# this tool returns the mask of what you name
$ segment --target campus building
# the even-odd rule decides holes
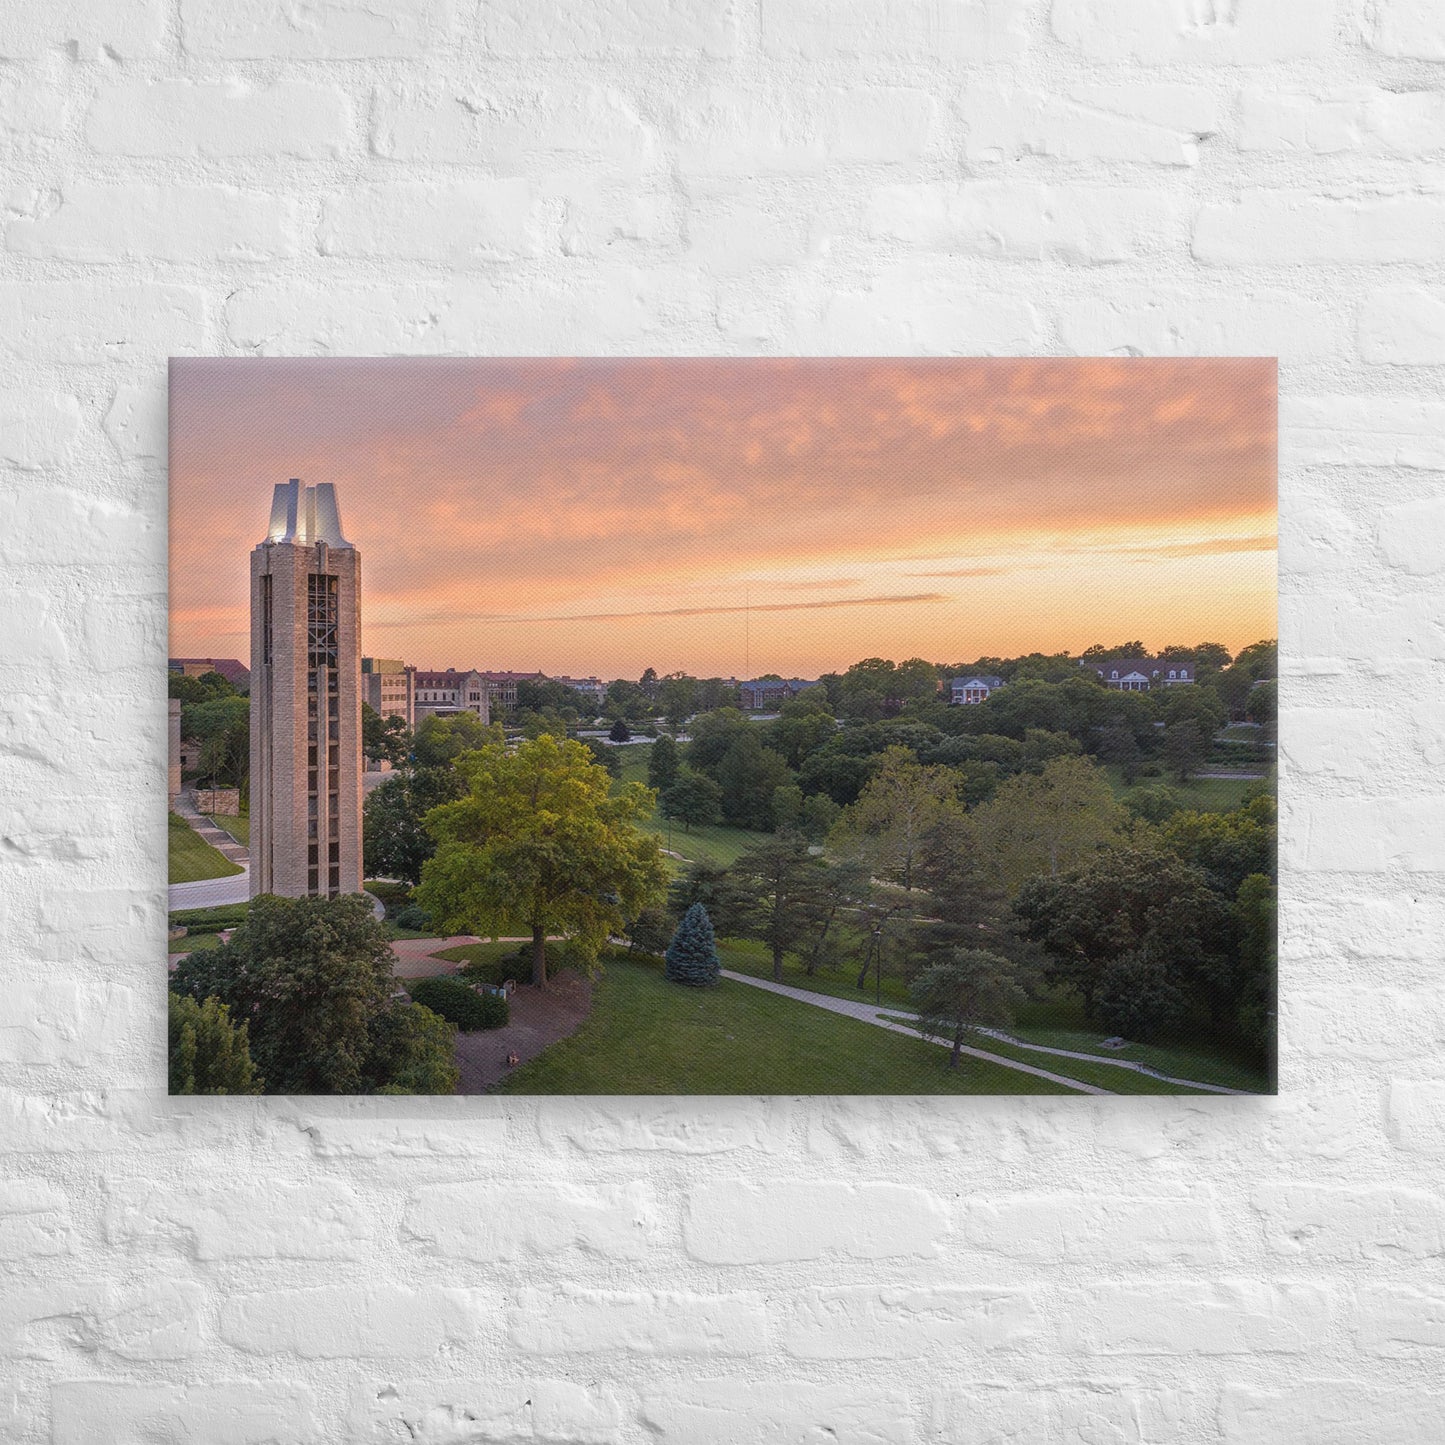
[[[416,727],[415,694],[416,669],[399,660],[362,657],[361,665],[362,700],[383,717],[399,717],[409,731]]]
[[[429,716],[448,716],[465,711],[471,712],[484,723],[490,722],[492,694],[484,674],[473,669],[463,670],[449,668],[443,671],[417,670],[413,675],[414,711],[416,723]]]
[[[291,481],[276,486],[267,536],[251,553],[251,894],[338,896],[362,891],[362,788],[359,553],[342,535],[334,486]]]

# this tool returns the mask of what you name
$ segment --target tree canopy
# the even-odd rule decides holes
[[[464,797],[435,809],[425,820],[438,846],[424,867],[417,900],[442,927],[461,932],[496,935],[522,929],[531,935],[533,984],[546,986],[546,939],[564,935],[572,958],[591,969],[604,942],[665,892],[666,876],[658,839],[634,826],[651,812],[655,795],[641,783],[626,784],[613,793],[609,776],[580,743],[545,736],[521,742],[513,751],[497,741],[461,758],[457,765],[468,788]]]

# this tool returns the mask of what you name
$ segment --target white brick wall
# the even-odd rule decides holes
[[[13,0],[0,19],[0,661],[0,949],[5,979],[0,1048],[0,1438],[28,1445],[317,1445],[324,1441],[739,1442],[1129,1442],[1144,1445],[1424,1445],[1445,1437],[1445,1052],[1440,969],[1445,922],[1445,731],[1441,724],[1445,548],[1445,12],[1435,0],[329,0]],[[1280,1099],[168,1101],[162,1088],[164,395],[166,354],[1025,352],[1281,355],[1286,906]]]

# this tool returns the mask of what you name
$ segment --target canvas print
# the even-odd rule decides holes
[[[1265,358],[356,359],[175,359],[170,384],[169,1089],[203,1094],[1220,1094],[1273,1092],[1275,1076],[1276,368]]]

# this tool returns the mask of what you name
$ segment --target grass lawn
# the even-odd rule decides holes
[[[638,827],[661,836],[664,846],[687,862],[703,861],[724,866],[731,864],[741,853],[770,836],[759,832],[720,825],[694,825],[691,832],[685,832],[681,823],[671,822],[655,810],[650,816],[639,821]],[[636,745],[622,748],[622,782],[647,782],[647,766],[652,746]],[[670,858],[669,863],[676,864],[678,860]]]
[[[1006,1031],[1024,1041],[1047,1046],[1096,1053],[1106,1053],[1142,1064],[1173,1076],[1229,1087],[1264,1093],[1268,1083],[1262,1071],[1216,1047],[1177,1043],[1155,1045],[1131,1044],[1120,1050],[1105,1050],[1101,1045],[1109,1035],[1094,1028],[1083,1017],[1081,1002],[1077,998],[1058,996],[1032,1000],[1019,1008],[1015,1024]]]
[[[650,1094],[703,1094],[814,1093],[819,1094],[1072,1093],[1063,1086],[982,1061],[966,1059],[958,1071],[948,1071],[943,1048],[726,980],[711,990],[692,990],[665,982],[659,965],[639,963],[613,955],[595,990],[592,1014],[575,1035],[558,1042],[508,1076],[499,1089],[507,1093]]]
[[[1242,805],[1251,791],[1259,786],[1259,780],[1196,778],[1182,784],[1170,775],[1156,778],[1140,777],[1134,786],[1140,787],[1163,784],[1180,795],[1185,808],[1200,811],[1228,812]],[[1129,791],[1118,768],[1111,765],[1105,769],[1117,799]]]
[[[784,957],[783,984],[842,999],[869,1002],[875,1000],[875,982],[871,969],[867,988],[861,991],[854,987],[862,958],[832,969],[824,964],[810,977],[803,966],[792,954]],[[724,968],[771,981],[773,977],[771,953],[763,944],[750,940],[718,939],[718,952]],[[909,1006],[909,992],[904,980],[886,973],[882,981],[881,996],[884,1005]]]
[[[241,846],[249,848],[249,815],[233,816],[219,815],[208,815],[211,822],[227,833]]]
[[[229,861],[218,851],[202,839],[179,815],[171,811],[168,818],[169,866],[169,882],[174,884],[191,882],[234,875],[243,871],[240,866]]]

